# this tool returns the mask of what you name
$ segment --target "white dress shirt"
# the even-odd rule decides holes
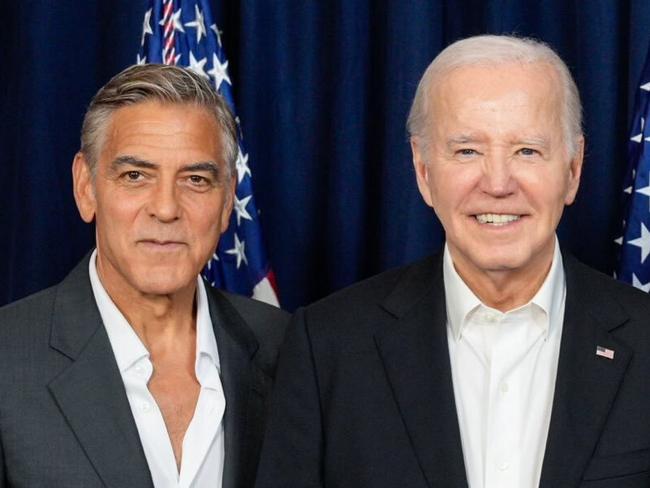
[[[483,304],[466,285],[455,270],[449,251],[445,245],[443,261],[443,271],[448,322],[447,327],[453,384],[467,478],[470,488],[534,488],[539,484],[549,425],[553,399],[564,313],[566,289],[562,259],[556,239],[553,261],[549,272],[540,289],[528,304],[504,313]]]
[[[147,385],[154,369],[149,353],[137,335],[104,289],[96,270],[96,249],[91,256],[89,266],[90,279],[94,296],[107,332],[125,388],[155,488],[221,487],[224,462],[224,439],[223,416],[225,409],[225,398],[220,379],[220,364],[216,341],[208,308],[206,291],[201,278],[197,278],[196,350],[195,373],[201,387],[194,413],[183,440],[182,457],[179,473],[171,443],[162,414]]]

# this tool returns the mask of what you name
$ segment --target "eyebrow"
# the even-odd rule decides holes
[[[126,165],[144,169],[156,169],[160,166],[155,163],[132,156],[126,155],[124,156],[120,156],[113,160],[110,167],[114,170],[122,166],[126,166]],[[199,172],[203,171],[211,173],[216,179],[220,176],[221,172],[217,163],[213,161],[203,161],[182,166],[179,170],[179,172]]]
[[[456,136],[453,136],[447,140],[447,147],[451,147],[455,145],[471,143],[479,143],[483,142],[480,137],[475,136],[471,135],[460,135]],[[550,144],[547,139],[543,137],[527,137],[520,139],[513,139],[510,144],[525,145],[532,145],[546,147]]]
[[[200,171],[210,172],[215,178],[219,178],[221,174],[220,167],[216,162],[212,161],[206,161],[202,162],[198,162],[187,165],[180,168],[180,172],[202,172]]]
[[[548,146],[548,140],[542,137],[535,137],[531,138],[525,138],[512,141],[516,144],[521,145],[532,145],[546,147]]]
[[[449,138],[446,143],[447,147],[451,147],[455,145],[471,143],[482,142],[480,138],[476,136],[472,135],[460,134],[461,135],[456,135]]]
[[[113,160],[111,164],[111,167],[113,170],[125,165],[134,166],[139,168],[150,169],[154,169],[158,167],[158,165],[149,161],[126,155],[127,156],[120,156]]]

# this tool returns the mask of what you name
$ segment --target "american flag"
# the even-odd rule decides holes
[[[231,81],[228,74],[228,63],[221,42],[221,34],[210,11],[208,0],[152,0],[144,16],[140,50],[137,56],[137,64],[160,63],[177,65],[189,68],[212,82],[215,88],[226,100],[233,114],[236,114]],[[239,120],[236,116],[239,132],[239,151],[236,165],[237,171],[237,185],[233,213],[228,231],[222,235],[217,250],[204,270],[203,275],[213,286],[256,298],[271,304],[279,305],[273,275],[264,250],[260,224],[253,194],[252,176],[243,142]]]
[[[614,241],[620,245],[619,261],[616,277],[646,292],[650,292],[650,261],[648,257],[650,253],[650,130],[648,126],[650,119],[650,49],[636,94],[635,109],[630,138],[628,142],[628,167],[624,181],[623,200],[623,231],[621,236]]]
[[[597,346],[596,351],[596,355],[599,356],[612,360],[614,359],[615,351],[611,349],[601,346]]]

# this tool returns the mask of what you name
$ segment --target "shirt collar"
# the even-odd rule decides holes
[[[106,291],[99,277],[96,267],[97,250],[95,249],[91,255],[89,262],[89,273],[92,290],[105,328],[114,353],[119,370],[123,373],[143,358],[149,358],[149,353],[122,313],[115,304]]]
[[[197,279],[197,317],[196,321],[197,331],[197,368],[198,362],[201,356],[208,357],[220,373],[220,362],[213,325],[209,310],[206,287],[200,276]]]
[[[89,273],[92,290],[103,322],[109,338],[120,372],[124,372],[144,358],[149,358],[150,354],[129,323],[110,297],[101,282],[96,267],[97,250],[95,249],[91,255],[89,262]],[[216,368],[217,378],[220,371],[220,363],[215,336],[209,309],[206,289],[202,279],[198,275],[196,297],[197,302],[196,335],[196,351],[195,372],[200,383],[204,386],[204,380],[211,384],[215,379],[209,372],[211,364]]]
[[[556,235],[553,260],[548,275],[540,288],[531,301],[545,312],[548,325],[547,337],[552,331],[553,324],[561,323],[563,319],[563,307],[566,294],[566,287],[565,276],[562,257],[558,240]]]
[[[481,307],[492,309],[484,304],[480,300],[465,283],[455,269],[447,244],[445,244],[443,256],[443,277],[448,323],[455,339],[459,340],[462,334],[463,328],[471,314]],[[526,308],[533,304],[541,309],[545,317],[543,324],[546,338],[552,331],[552,326],[563,320],[563,305],[566,293],[565,274],[558,240],[555,236],[554,252],[551,267],[541,287],[529,303],[507,313],[515,312]]]
[[[445,293],[446,308],[449,325],[456,340],[460,338],[463,324],[470,313],[480,307],[481,302],[465,283],[455,269],[447,244],[445,242],[443,257],[443,278]]]

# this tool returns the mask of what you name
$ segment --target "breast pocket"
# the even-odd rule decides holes
[[[609,456],[592,458],[583,476],[583,481],[580,486],[586,488],[646,488],[650,487],[650,449],[645,449]]]

